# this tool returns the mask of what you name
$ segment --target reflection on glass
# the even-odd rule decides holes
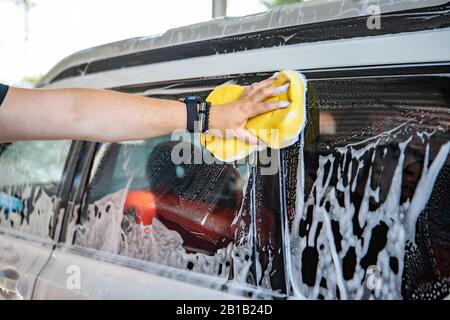
[[[0,145],[0,225],[8,227],[45,238],[49,238],[52,217],[56,199],[57,189],[61,181],[63,171],[71,142],[67,141],[26,141]]]
[[[180,143],[188,144],[183,150],[190,150],[191,156],[204,151],[187,142],[169,141],[166,136],[134,144],[115,144],[103,145],[97,153],[80,219],[73,217],[69,231],[75,239],[75,244],[117,254],[154,262],[179,268],[236,280],[240,282],[247,282],[252,252],[252,241],[250,231],[251,218],[244,206],[244,197],[248,196],[247,188],[248,176],[248,166],[235,166],[231,164],[202,164],[186,163],[176,164],[170,160],[173,148]]]

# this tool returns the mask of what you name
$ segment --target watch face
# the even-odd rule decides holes
[[[192,102],[190,101],[194,102],[197,102],[198,98],[197,96],[187,96],[185,99],[186,102]]]

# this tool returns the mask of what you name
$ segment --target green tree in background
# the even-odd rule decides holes
[[[27,76],[22,79],[22,81],[27,83],[31,85],[37,85],[35,84],[39,83],[43,76],[42,74],[37,74],[39,75]]]
[[[304,0],[262,0],[261,2],[269,8],[271,8],[282,5],[288,4],[299,3],[303,1]]]

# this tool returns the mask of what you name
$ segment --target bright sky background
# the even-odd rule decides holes
[[[211,0],[31,0],[36,5],[29,11],[29,24],[28,41],[25,41],[25,16],[23,7],[14,4],[12,0],[0,0],[0,81],[10,84],[20,84],[24,77],[44,74],[61,59],[77,51],[101,44],[138,36],[147,36],[161,33],[168,29],[211,19],[212,7]],[[265,11],[266,7],[258,0],[228,0],[227,16],[239,16]]]

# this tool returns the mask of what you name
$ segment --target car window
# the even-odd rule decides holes
[[[286,200],[290,221],[290,279],[293,293],[310,298],[342,299],[385,298],[390,299],[441,298],[449,294],[450,240],[449,163],[450,81],[447,76],[372,77],[370,78],[309,80],[308,85],[308,127],[297,144],[283,151],[286,161]]]
[[[0,145],[0,225],[10,227],[16,230],[47,238],[50,230],[50,222],[53,213],[56,197],[57,189],[60,183],[71,141],[27,141]]]
[[[73,215],[68,230],[68,237],[77,246],[86,247],[200,273],[250,284],[264,283],[270,287],[270,271],[268,258],[257,268],[253,267],[257,260],[253,248],[255,242],[261,243],[259,250],[267,253],[273,241],[270,229],[275,227],[275,222],[264,228],[265,238],[257,241],[251,225],[257,211],[251,204],[252,190],[257,181],[252,178],[251,160],[247,159],[241,163],[223,163],[197,162],[201,157],[212,156],[201,147],[197,136],[188,135],[183,141],[173,140],[170,135],[144,141],[116,144],[103,144],[98,147],[79,215]],[[269,207],[262,213],[274,222],[275,211]],[[174,151],[177,155],[188,156],[187,161],[171,158]],[[257,226],[262,229],[260,221]]]

